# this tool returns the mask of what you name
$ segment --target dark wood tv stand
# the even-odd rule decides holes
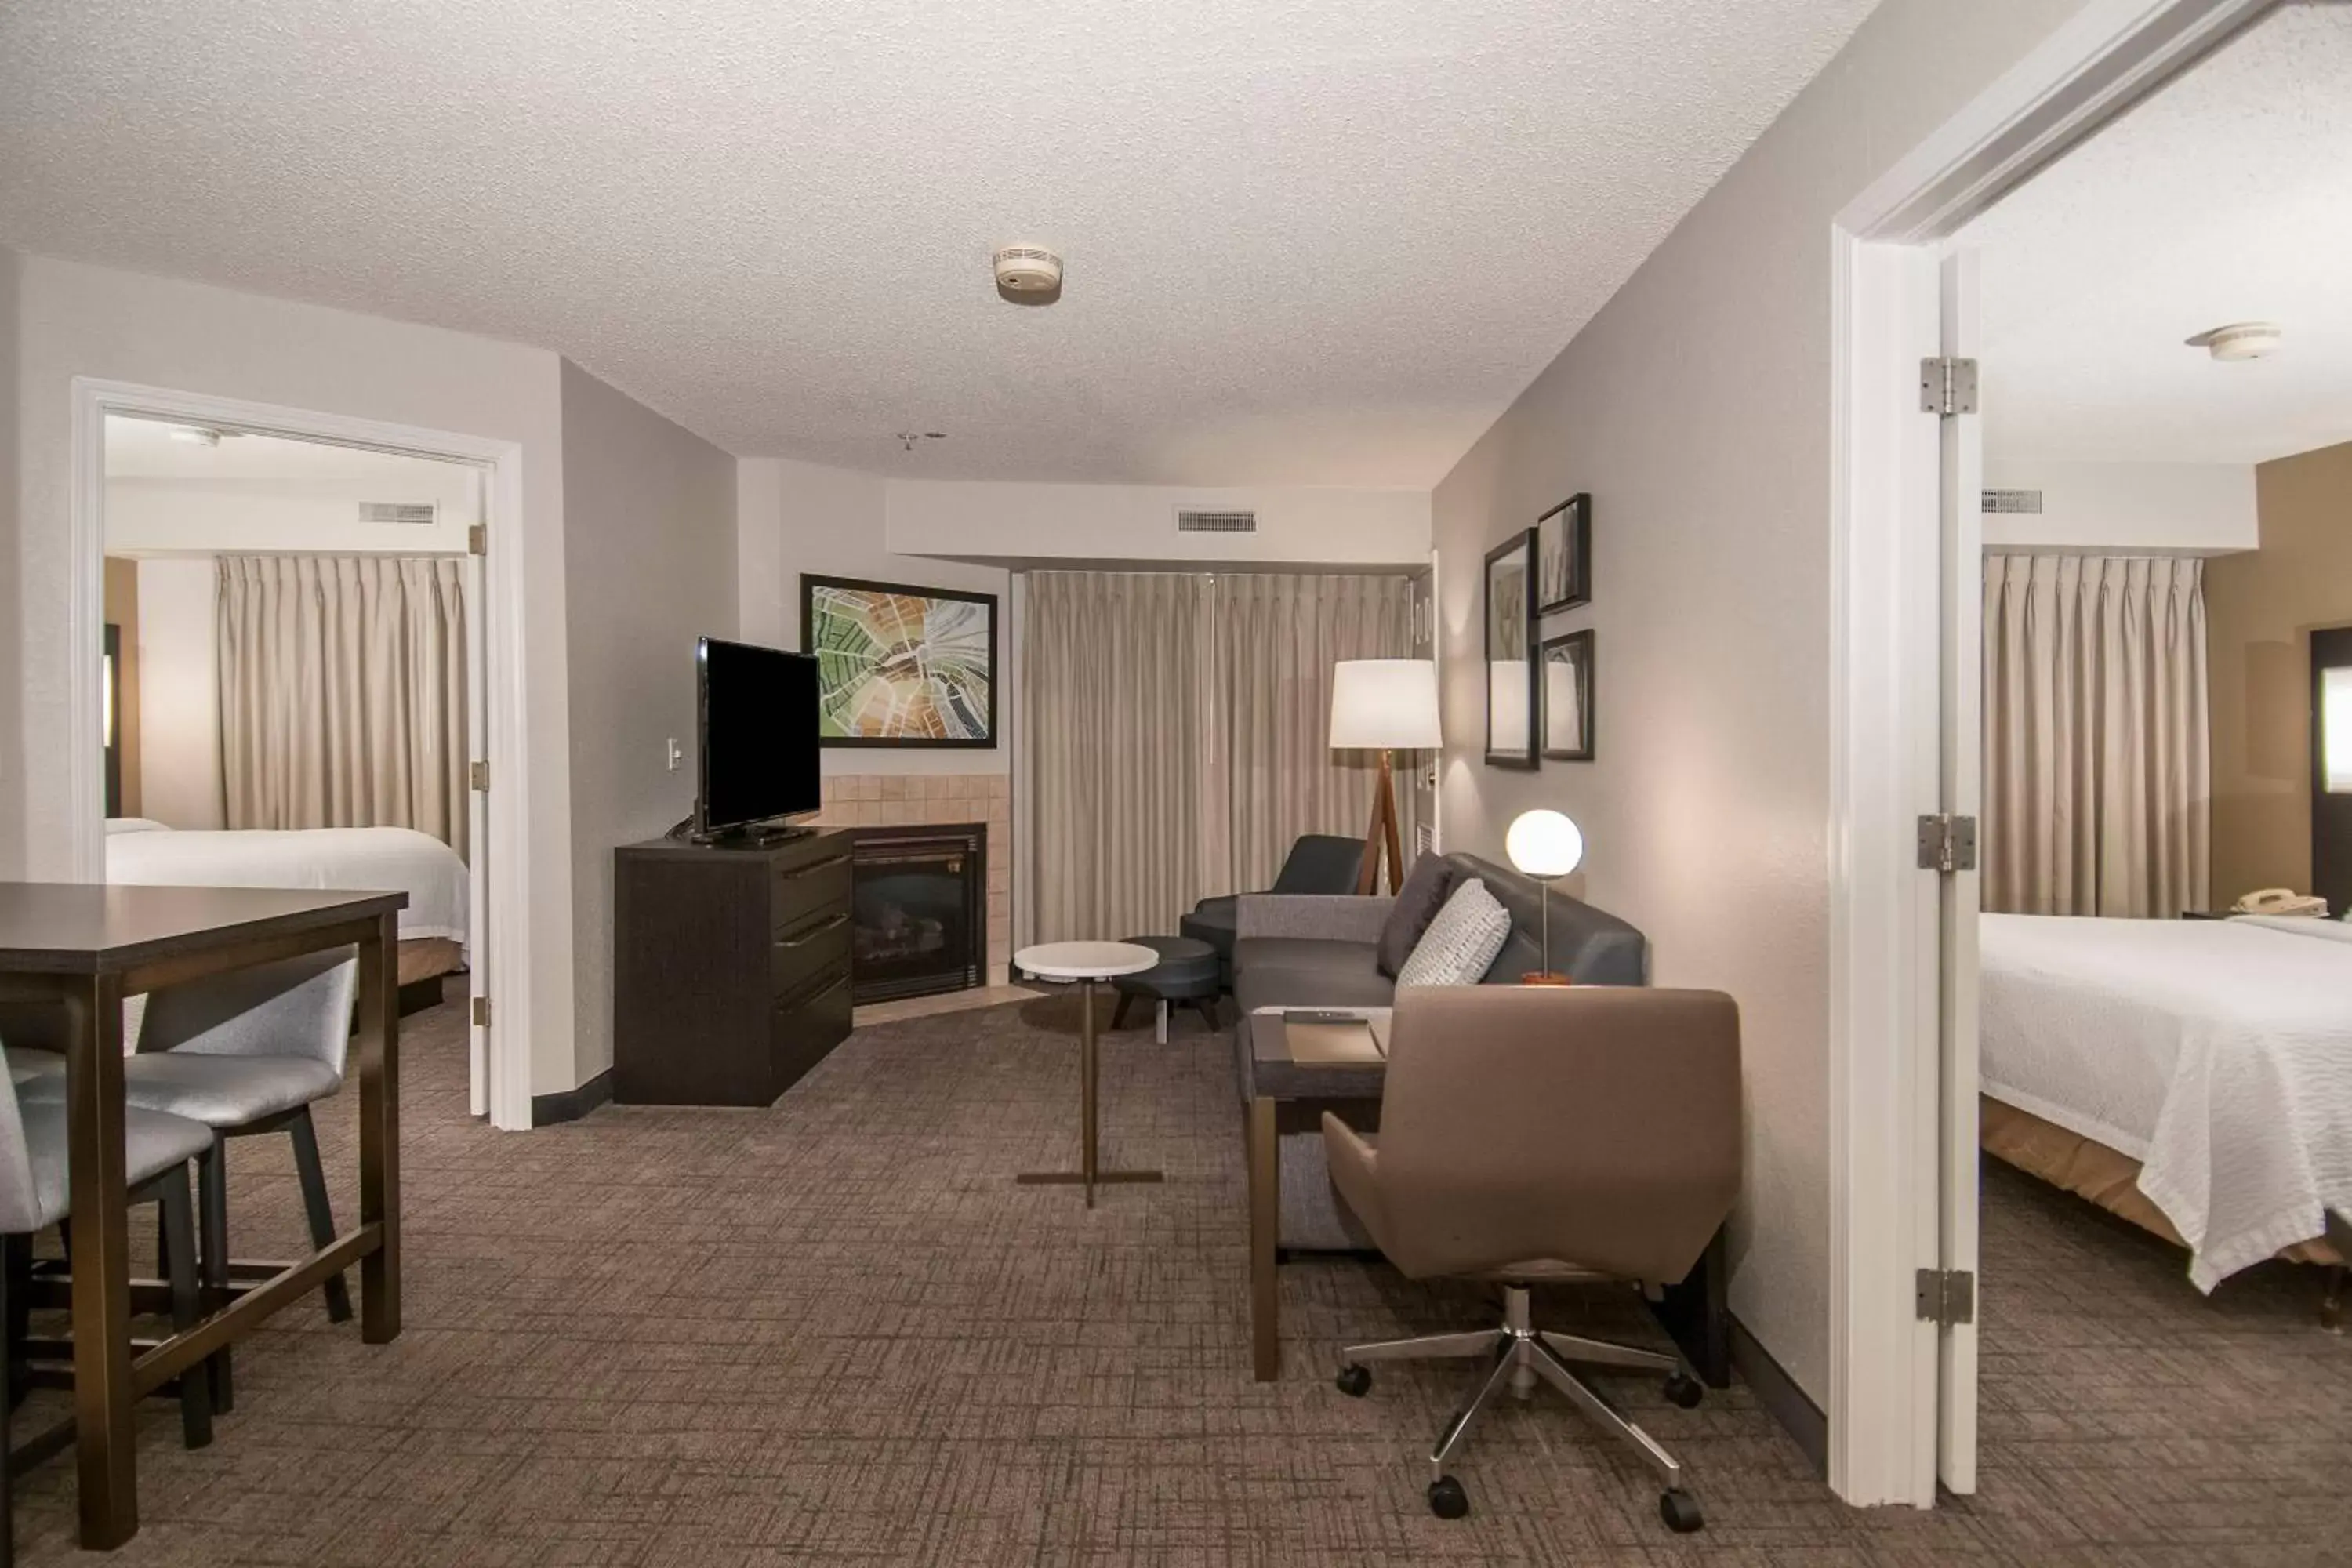
[[[847,1036],[850,1028],[850,844],[845,835],[818,829],[770,838],[701,845],[669,838],[629,846],[615,851],[614,1089],[619,1103],[764,1106],[772,1103]]]

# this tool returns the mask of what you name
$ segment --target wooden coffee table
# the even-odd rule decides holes
[[[1247,1155],[1252,1360],[1255,1381],[1276,1381],[1280,1372],[1278,1264],[1280,1222],[1279,1113],[1284,1102],[1378,1101],[1382,1092],[1385,1059],[1356,1061],[1303,1060],[1294,1055],[1282,1008],[1265,1008],[1251,1014],[1243,1023],[1249,1031],[1252,1053]],[[1391,1010],[1383,1008],[1339,1009],[1379,1021],[1384,1034]]]

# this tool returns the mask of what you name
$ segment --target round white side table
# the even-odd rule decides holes
[[[1021,1173],[1015,1180],[1024,1184],[1081,1184],[1087,1207],[1094,1207],[1094,1189],[1098,1184],[1161,1182],[1160,1171],[1103,1171],[1097,1164],[1097,1033],[1094,1014],[1098,982],[1153,968],[1160,960],[1153,950],[1127,942],[1074,942],[1035,945],[1019,950],[1013,956],[1013,969],[1035,978],[1078,984],[1082,1013],[1081,1095],[1082,1099],[1080,1170]]]

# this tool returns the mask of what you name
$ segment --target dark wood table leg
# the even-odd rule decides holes
[[[361,1191],[360,1223],[381,1226],[380,1245],[361,1262],[362,1341],[381,1344],[396,1338],[401,1329],[399,1227],[396,916],[388,912],[378,918],[375,939],[360,945],[358,979]]]
[[[87,1549],[110,1549],[125,1543],[138,1530],[133,1426],[122,1058],[122,990],[118,975],[77,979],[68,994],[68,1095],[76,1434],[80,1544]]]
[[[1248,1170],[1251,1325],[1254,1377],[1258,1382],[1276,1381],[1280,1372],[1277,1261],[1280,1184],[1276,1121],[1277,1100],[1261,1097],[1252,1099],[1249,1110],[1247,1166]]]

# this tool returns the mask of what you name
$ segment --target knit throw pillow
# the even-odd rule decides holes
[[[1417,943],[1397,978],[1398,988],[1423,985],[1465,985],[1480,984],[1502,949],[1512,927],[1509,914],[1476,878],[1463,879]]]

